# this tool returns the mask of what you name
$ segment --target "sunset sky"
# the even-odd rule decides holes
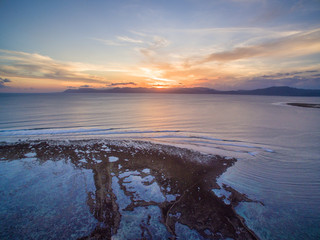
[[[314,0],[182,0],[72,0],[57,0],[53,1],[39,0],[0,0],[0,92],[51,92],[62,91],[69,88],[89,87],[98,88],[123,87],[207,87],[221,90],[262,88],[273,86],[289,86],[301,88],[320,88],[320,0]]]

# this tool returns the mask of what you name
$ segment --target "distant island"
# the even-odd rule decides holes
[[[320,108],[320,104],[303,103],[302,103],[287,103],[287,105],[300,107],[313,108]]]
[[[90,88],[68,89],[63,92],[68,93],[154,93],[189,94],[220,94],[243,95],[253,95],[276,96],[320,96],[320,89],[314,89],[316,90],[308,89],[301,89],[284,86],[279,87],[272,87],[260,89],[250,90],[221,91],[209,88],[195,87],[197,88],[161,88],[163,89],[155,88],[128,88],[130,87],[118,88],[120,87],[112,88],[100,89]]]

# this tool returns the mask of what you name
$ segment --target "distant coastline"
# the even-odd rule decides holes
[[[207,88],[198,87],[194,88],[165,88],[161,89],[157,88],[132,88],[126,87],[122,88],[116,87],[118,88],[112,88],[100,89],[90,88],[68,89],[63,92],[66,93],[153,93],[188,94],[219,94],[242,95],[253,95],[276,96],[299,96],[320,97],[320,89],[301,89],[284,86],[282,87],[272,87],[260,89],[248,90],[223,91]]]

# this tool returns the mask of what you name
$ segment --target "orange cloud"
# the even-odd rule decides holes
[[[213,53],[203,59],[198,63],[203,63],[213,61],[219,61],[223,62],[227,61],[231,61],[256,57],[266,57],[289,56],[295,56],[311,54],[320,52],[320,29],[316,29],[308,32],[299,33],[268,42],[258,45],[249,46],[245,47],[238,47],[228,51]]]

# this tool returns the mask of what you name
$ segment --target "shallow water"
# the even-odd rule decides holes
[[[319,227],[320,223],[320,143],[320,109],[285,106],[284,102],[320,103],[320,98],[208,95],[150,94],[40,94],[36,95],[22,94],[12,95],[0,94],[0,141],[14,142],[20,139],[89,139],[96,138],[119,139],[137,139],[185,147],[207,153],[219,154],[231,157],[236,157],[240,160],[220,178],[220,184],[224,183],[256,200],[264,202],[264,206],[256,203],[244,203],[237,207],[237,211],[245,218],[248,225],[263,239],[297,239],[301,238],[316,239],[320,237]]]
[[[75,142],[65,145],[43,142],[1,146],[0,151],[2,155],[0,175],[0,190],[2,197],[0,212],[1,230],[0,239],[106,239],[164,239],[175,236],[179,239],[215,239],[219,238],[246,239],[257,239],[246,228],[233,210],[240,200],[251,201],[235,191],[229,196],[229,205],[223,205],[222,196],[215,196],[211,188],[220,188],[216,184],[216,178],[235,162],[235,159],[226,159],[203,155],[177,148],[135,142],[130,146],[126,143],[117,142],[116,145],[108,143],[91,141],[83,143]],[[202,159],[202,165],[194,159]]]

